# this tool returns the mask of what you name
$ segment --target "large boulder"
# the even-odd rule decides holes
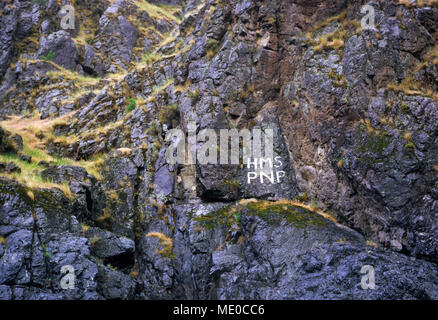
[[[74,71],[78,71],[82,69],[78,66],[79,58],[76,46],[69,33],[65,31],[61,30],[53,33],[47,36],[42,36],[40,39],[40,46],[37,52],[34,57],[37,59],[44,59],[52,61],[57,64],[65,68]]]

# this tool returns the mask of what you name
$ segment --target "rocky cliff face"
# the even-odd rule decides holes
[[[90,1],[12,0],[0,3],[0,140],[0,299],[438,299],[438,66],[438,2],[433,0],[403,1],[290,0],[284,1],[162,1],[94,0]],[[173,128],[198,133],[205,129],[227,129],[273,131],[273,157],[279,160],[277,180],[249,181],[246,164],[171,164],[165,159],[172,142],[165,138]],[[360,28],[365,3],[374,8],[375,28]],[[375,289],[364,289],[361,285],[364,265],[374,269]],[[61,28],[67,5],[74,9],[74,28]],[[208,142],[202,139],[189,149],[198,153]]]

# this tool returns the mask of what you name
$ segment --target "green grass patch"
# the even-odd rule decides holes
[[[131,98],[129,98],[128,101],[129,103],[127,107],[126,108],[126,113],[129,113],[136,109],[137,105],[137,101],[135,99]]]
[[[41,55],[40,58],[42,60],[49,61],[53,61],[55,57],[55,52],[52,50],[51,50],[46,54],[48,55]]]

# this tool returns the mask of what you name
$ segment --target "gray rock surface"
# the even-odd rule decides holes
[[[122,0],[63,1],[75,7],[78,28],[63,31],[59,25],[60,2],[49,1],[44,5],[16,0],[0,3],[0,295],[0,299],[378,299],[438,299],[438,95],[438,6],[416,2],[409,6],[397,1],[371,1],[378,22],[375,30],[360,30],[362,1],[233,0],[229,1],[189,0],[164,0],[145,3]],[[282,172],[281,179],[248,182],[248,164],[167,163],[165,155],[172,141],[165,140],[171,129],[200,133],[203,129],[222,130],[273,130],[274,172]],[[374,270],[375,290],[362,288],[363,268]],[[186,157],[206,149],[207,139],[192,144],[186,139],[186,145],[192,147]],[[65,289],[68,269],[74,271],[74,289]]]
[[[53,56],[50,60],[63,67],[74,71],[77,70],[79,57],[78,56],[77,49],[75,44],[71,38],[69,33],[65,31],[58,31],[47,36],[43,36],[39,41],[40,43],[40,47],[35,56],[36,59]]]

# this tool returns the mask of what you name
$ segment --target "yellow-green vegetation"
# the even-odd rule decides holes
[[[219,43],[217,40],[213,39],[209,39],[207,42],[206,46],[207,56],[210,60],[218,53],[219,49]]]
[[[181,9],[179,6],[165,5],[164,4],[156,5],[143,0],[138,0],[134,2],[140,10],[146,11],[153,19],[164,19],[170,22],[174,21],[178,21],[182,20],[178,17],[177,13],[181,11]]]
[[[0,173],[0,175],[6,177],[11,178],[21,183],[31,189],[44,188],[50,189],[55,188],[62,190],[67,197],[71,197],[71,193],[69,187],[67,183],[60,184],[47,181],[43,180],[39,172],[41,169],[36,162],[29,163],[25,161],[20,160],[18,155],[12,154],[0,154],[0,161],[8,163],[13,161],[21,169],[21,173]]]
[[[198,13],[199,11],[203,9],[203,7],[207,5],[207,2],[201,1],[199,5],[194,9],[190,11],[185,13],[185,17],[187,17],[194,14]],[[221,1],[216,1],[219,2],[223,2]]]
[[[100,135],[106,135],[110,133],[110,131],[114,130],[114,129],[123,127],[125,118],[116,122],[111,122],[107,124],[99,126],[93,129],[93,131],[89,132],[84,132],[79,135],[83,139],[91,139],[96,138]],[[74,139],[74,138],[75,137],[71,138]]]
[[[38,50],[39,46],[39,33],[37,32],[33,32],[29,34],[31,35],[25,37],[24,39],[17,40],[16,39],[14,44],[16,48],[20,51],[21,54],[32,54],[36,52]]]
[[[232,178],[234,179],[226,179],[224,182],[224,184],[233,188],[239,188],[239,180],[238,182],[237,178]]]
[[[91,240],[90,243],[91,247],[94,247],[96,244],[100,239],[98,236],[94,236]]]
[[[402,102],[401,106],[401,110],[403,114],[409,114],[411,110],[410,109],[409,105],[405,104],[407,103]]]
[[[117,193],[113,192],[112,192],[108,195],[106,196],[111,200],[115,202],[118,202],[119,200],[119,195]]]
[[[153,53],[146,53],[148,54],[144,54],[143,57],[142,61],[145,65],[149,65],[152,64],[157,61],[161,59],[161,55],[160,55]]]
[[[378,130],[373,127],[369,119],[365,120],[361,119],[361,125],[357,128],[360,134],[364,135],[364,140],[362,144],[358,147],[357,151],[362,154],[360,159],[365,162],[372,163],[376,162],[380,162],[387,158],[383,156],[385,149],[390,145],[391,141],[391,136],[387,132]],[[373,154],[368,154],[371,152]]]
[[[80,24],[79,28],[79,32],[77,36],[73,38],[73,40],[77,46],[79,45],[92,44],[92,43],[94,39],[94,34],[97,29],[96,28],[93,24],[92,22],[87,19],[85,23],[87,24]]]
[[[371,240],[366,240],[366,245],[370,247],[377,248],[377,243]]]
[[[175,120],[179,118],[179,110],[177,105],[175,104],[171,104],[173,105],[163,106],[159,109],[159,115],[158,115],[160,123],[165,124],[172,124],[173,120]]]
[[[4,244],[5,246],[6,242],[4,237],[0,236],[0,242],[3,246]]]
[[[406,143],[405,147],[407,149],[405,150],[412,151],[415,149],[415,146],[412,140],[412,133],[410,132],[405,132],[404,137],[405,141],[406,139]]]
[[[124,156],[130,156],[132,151],[132,149],[128,148],[120,148],[116,150],[121,153]]]
[[[105,208],[103,211],[103,215],[99,216],[101,217],[96,218],[96,222],[98,225],[99,226],[103,228],[109,228],[114,220],[114,219],[111,214],[111,212],[109,208]]]
[[[330,79],[332,79],[335,86],[340,87],[347,88],[348,85],[346,79],[345,75],[339,76],[335,73],[333,69],[331,69],[329,73],[329,74]]]
[[[88,231],[91,227],[91,226],[83,224],[82,223],[81,227],[84,238],[85,237]]]
[[[438,45],[435,45],[430,51],[427,56],[427,60],[431,62],[434,65],[438,65]]]
[[[54,126],[65,123],[71,114],[60,118],[40,120],[38,116],[30,118],[23,118],[15,116],[7,120],[0,122],[0,126],[9,132],[20,135],[23,140],[23,147],[22,154],[32,157],[32,163],[20,160],[18,155],[14,154],[1,154],[0,158],[2,162],[13,162],[21,168],[21,173],[6,174],[2,174],[18,181],[32,189],[37,188],[60,188],[67,196],[71,196],[69,188],[67,184],[58,184],[43,180],[39,171],[44,169],[37,164],[41,161],[45,161],[54,165],[71,165],[83,167],[91,174],[101,181],[102,178],[100,172],[103,165],[103,155],[98,155],[90,161],[75,161],[66,158],[53,156],[47,153],[45,149],[46,139],[41,139],[37,137],[41,135],[50,137]]]
[[[53,61],[54,57],[55,59],[56,53],[52,50],[51,50],[46,54],[48,55],[41,55],[40,58],[42,60],[49,61]]]
[[[419,95],[429,97],[438,102],[438,93],[429,87],[429,88],[423,83],[416,80],[412,74],[406,77],[400,84],[391,83],[387,85],[387,89],[398,92],[402,92],[408,95]]]
[[[146,237],[154,237],[158,239],[162,248],[161,250],[157,250],[156,252],[164,257],[168,258],[172,258],[173,256],[173,239],[168,237],[162,233],[156,232],[151,232],[146,235]]]
[[[192,100],[194,102],[198,101],[199,97],[200,99],[201,94],[200,89],[198,87],[193,90],[194,91],[189,90],[188,93],[189,96]]]
[[[417,5],[420,6],[434,6],[438,5],[438,0],[417,0]]]
[[[429,66],[438,65],[438,45],[435,45],[435,46],[428,50],[426,54],[424,55],[423,59],[424,60],[419,63],[415,69],[416,73],[417,72],[424,68]]]
[[[344,46],[347,37],[352,34],[360,34],[362,30],[361,29],[360,22],[357,20],[350,20],[346,18],[349,8],[348,8],[336,15],[329,18],[313,27],[306,33],[306,37],[310,43],[312,43],[316,53],[326,50],[334,49],[335,50],[341,50]],[[316,41],[314,40],[315,36],[315,32],[333,23],[337,23],[337,30],[333,32],[328,33],[318,36]]]
[[[331,33],[325,34],[319,37],[317,43],[314,47],[315,52],[320,52],[327,49],[331,49],[338,50],[344,47],[344,38],[346,34],[346,31],[340,30],[342,31],[336,31]]]
[[[136,263],[131,271],[129,275],[134,278],[137,278],[139,274],[139,268],[137,263]]]
[[[284,220],[299,228],[304,228],[310,225],[324,226],[328,219],[336,223],[336,219],[330,215],[320,210],[315,206],[306,204],[297,200],[293,201],[284,199],[275,202],[255,199],[249,199],[247,200],[242,200],[235,204],[225,206],[220,209],[194,219],[195,221],[199,222],[202,227],[209,229],[220,226],[229,228],[238,227],[243,214],[250,215],[255,215],[272,224],[279,223]]]
[[[432,98],[436,101],[438,101],[438,94],[435,87],[427,83],[422,82],[415,79],[414,74],[418,74],[422,69],[436,65],[438,65],[438,44],[428,50],[426,54],[423,56],[422,61],[416,63],[411,73],[406,76],[400,84],[393,83],[389,83],[386,89],[398,92],[402,92],[408,95],[420,95]],[[402,113],[408,112],[408,110],[402,108]]]
[[[59,70],[57,71],[51,71],[47,72],[47,76],[53,79],[57,79],[58,80],[62,78],[62,79],[72,81],[76,84],[80,86],[85,86],[96,85],[100,80],[100,78],[91,77],[85,76],[80,75],[76,72],[71,71],[55,64],[52,64]]]

